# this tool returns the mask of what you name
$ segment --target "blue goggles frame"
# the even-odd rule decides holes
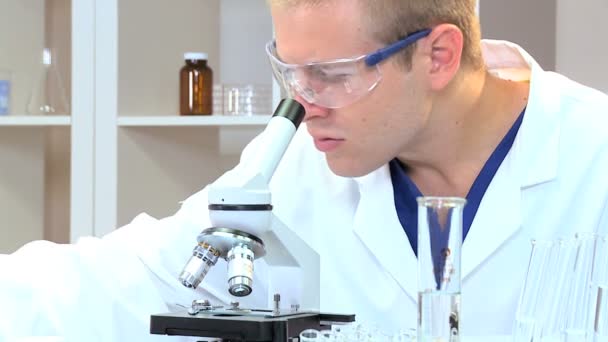
[[[419,31],[415,32],[409,35],[403,39],[396,42],[390,45],[380,49],[375,52],[368,55],[364,58],[365,64],[370,67],[376,65],[386,59],[403,49],[407,47],[420,39],[426,37],[432,32],[432,28]]]

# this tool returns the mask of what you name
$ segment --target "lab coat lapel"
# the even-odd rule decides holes
[[[537,114],[535,106],[531,106],[527,111],[528,122],[525,117],[513,147],[495,175],[484,195],[467,236],[462,247],[462,278],[464,279],[522,227],[522,200],[526,197],[526,192],[541,184],[555,179],[558,160],[558,149],[559,129],[548,121],[543,121],[542,116]],[[543,144],[542,148],[536,149],[530,147]],[[525,142],[526,148],[521,147]]]
[[[463,280],[499,248],[522,227],[522,200],[530,189],[543,183],[554,180],[557,176],[559,139],[560,128],[557,120],[559,105],[551,97],[552,91],[547,91],[552,85],[547,82],[542,69],[530,56],[517,46],[510,43],[495,42],[492,46],[484,45],[484,54],[488,57],[492,52],[492,48],[510,48],[512,54],[520,53],[509,66],[516,67],[508,71],[521,70],[517,75],[524,75],[526,69],[531,78],[529,100],[524,118],[513,145],[485,193],[462,248],[462,271],[461,275]],[[501,77],[510,78],[508,74],[502,74]]]
[[[469,231],[462,246],[461,255],[462,272],[461,276],[463,280],[477,267],[507,240],[521,228],[521,194],[520,183],[516,175],[517,169],[513,159],[506,159],[499,169],[485,193]]]
[[[388,271],[398,284],[411,298],[415,303],[417,296],[417,259],[406,235],[397,217],[394,201],[392,184],[388,165],[366,176],[356,179],[359,185],[360,193],[360,199],[354,219],[354,231],[361,241],[386,271]]]

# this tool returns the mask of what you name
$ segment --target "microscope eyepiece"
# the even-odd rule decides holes
[[[273,117],[278,116],[284,117],[290,120],[294,125],[296,129],[298,128],[303,119],[305,115],[305,109],[303,105],[298,102],[294,99],[290,98],[286,98],[281,100],[274,113],[273,112]]]

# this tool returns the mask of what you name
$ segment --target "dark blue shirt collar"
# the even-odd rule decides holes
[[[524,109],[508,132],[493,152],[476,178],[469,191],[466,197],[467,203],[464,209],[463,218],[463,240],[466,238],[482,199],[495,174],[510,150],[523,120],[525,109]],[[417,205],[416,198],[423,195],[408,175],[406,168],[397,159],[393,159],[389,164],[391,178],[393,185],[395,206],[399,220],[406,234],[415,253],[417,254],[417,236],[418,232],[417,221]]]

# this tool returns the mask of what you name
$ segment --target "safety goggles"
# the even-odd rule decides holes
[[[266,44],[266,52],[269,58],[275,78],[291,96],[299,95],[309,103],[328,108],[338,108],[347,106],[357,101],[374,89],[383,78],[378,64],[424,37],[428,36],[432,30],[427,29],[410,34],[405,38],[369,54],[351,58],[346,58],[320,62],[315,62],[304,64],[288,64],[281,61],[277,53],[275,39]]]

